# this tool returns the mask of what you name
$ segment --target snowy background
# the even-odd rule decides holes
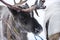
[[[38,9],[39,17],[35,14],[34,16],[42,26],[43,27],[43,31],[44,32],[40,33],[40,35],[44,40],[46,40],[45,28],[44,24],[45,14],[46,9],[44,10],[45,9],[40,9],[39,11]],[[48,6],[57,1],[58,0],[46,0],[45,4],[47,7],[48,9]],[[32,33],[28,33],[28,35],[27,35],[29,40],[35,40],[34,35]],[[28,0],[27,2],[29,6],[33,5],[34,4],[36,0]],[[15,0],[3,0],[6,2],[12,5],[14,4],[13,1]],[[0,27],[1,29],[2,24],[1,26],[1,20],[0,22]],[[4,4],[0,2],[0,5],[4,5]],[[38,40],[39,40],[41,39],[37,37]],[[19,2],[19,0],[18,1],[16,0],[16,2]],[[0,30],[0,31],[1,31],[2,30]],[[2,33],[1,32],[1,34],[2,34]]]

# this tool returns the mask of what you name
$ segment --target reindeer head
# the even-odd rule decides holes
[[[15,5],[11,5],[7,3],[2,0],[0,0],[2,2],[6,5],[7,5],[7,6],[11,12],[14,17],[14,21],[15,20],[17,24],[21,24],[19,26],[20,30],[22,25],[23,30],[25,30],[29,32],[34,32],[32,33],[36,34],[42,31],[42,27],[37,21],[35,18],[30,16],[30,12],[33,12],[34,9],[38,16],[38,14],[36,10],[39,9],[44,9],[46,7],[43,6],[44,2],[45,1],[41,0],[39,2],[42,2],[40,3],[42,4],[38,3],[38,1],[39,0],[36,0],[35,4],[29,8],[28,4],[26,4],[22,6],[19,6],[28,0],[22,1],[22,0],[18,3],[15,2],[15,0],[14,1],[15,3]]]

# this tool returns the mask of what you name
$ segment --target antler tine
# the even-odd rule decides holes
[[[23,1],[21,0],[20,0],[19,4],[20,3]]]
[[[14,0],[14,4],[17,5],[15,4],[21,4],[22,0],[19,1],[19,3],[15,3],[17,2]]]
[[[18,2],[20,3],[16,3],[15,0],[14,1],[15,6],[19,6],[27,1],[28,0],[23,0],[25,1],[21,0]]]
[[[14,6],[16,4],[15,0],[14,1]]]
[[[11,5],[2,0],[0,0],[0,1],[6,5],[6,6],[15,10],[20,10],[22,9],[16,6]]]
[[[19,4],[22,4],[26,2],[27,0],[22,1],[24,0],[20,0]]]

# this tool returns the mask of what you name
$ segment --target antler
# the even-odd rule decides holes
[[[38,9],[45,9],[46,7],[47,6],[43,6],[43,5],[45,1],[46,0],[40,0],[38,4],[38,0],[36,0],[35,4],[33,5],[37,5],[35,9],[36,10],[34,10],[37,15],[38,16],[39,16],[37,10]]]
[[[3,0],[0,0],[3,3],[8,6],[8,7],[14,9],[15,10],[23,11],[23,12],[30,12],[36,9],[41,9],[42,4],[40,5],[40,1],[39,4],[38,3],[37,0],[36,1],[35,5],[33,5],[32,7],[26,9],[23,9],[13,5],[11,5],[3,1]],[[21,3],[25,3],[20,1],[19,4],[21,4]],[[42,9],[45,7],[42,7]],[[40,0],[41,1],[41,0]],[[20,2],[21,2],[21,3]],[[43,3],[43,2],[42,2]],[[36,12],[37,13],[37,12]]]
[[[15,0],[14,0],[14,4],[17,6],[19,6],[27,1],[28,0],[23,0],[25,1],[21,0],[18,2],[20,3],[16,3]]]
[[[21,10],[19,7],[11,5],[7,3],[2,0],[0,0],[0,1],[6,5],[10,8],[14,9],[15,10]]]
[[[2,0],[0,0],[0,1],[6,5],[10,8],[14,9],[15,10],[19,10],[25,12],[29,12],[36,8],[36,5],[35,5],[31,7],[26,9],[22,9],[16,6],[12,5],[9,4]]]

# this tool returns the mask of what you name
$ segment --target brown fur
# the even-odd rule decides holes
[[[60,36],[60,32],[55,34],[54,34],[50,36],[49,35],[49,40],[59,40]]]

